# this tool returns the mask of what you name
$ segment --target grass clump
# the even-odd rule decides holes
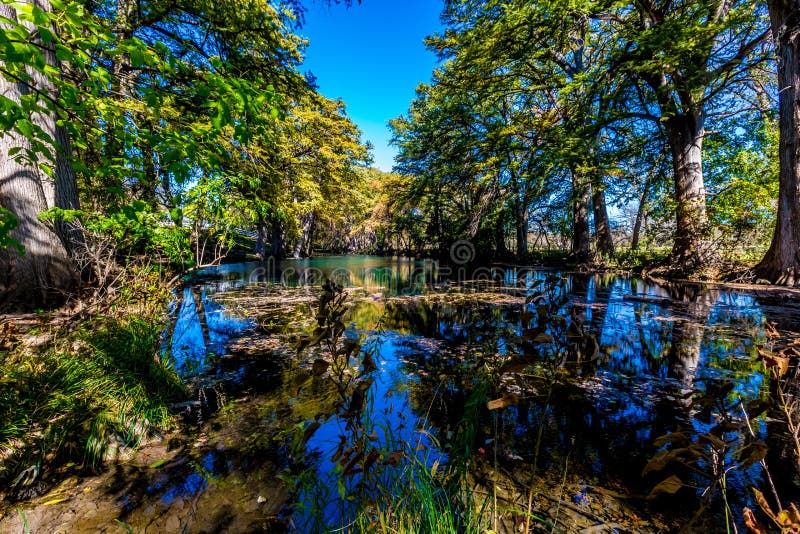
[[[92,469],[125,447],[134,447],[156,427],[167,427],[174,424],[167,404],[186,397],[187,392],[181,380],[169,364],[158,355],[162,325],[160,315],[149,316],[93,317],[80,324],[70,332],[57,332],[52,343],[40,350],[13,349],[0,354],[0,484],[19,490],[33,483],[46,468],[73,461]]]

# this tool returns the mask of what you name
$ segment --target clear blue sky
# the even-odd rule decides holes
[[[342,98],[347,106],[349,116],[363,131],[363,140],[372,142],[374,146],[374,166],[390,172],[396,150],[389,146],[390,134],[386,121],[405,113],[419,83],[428,81],[436,64],[436,57],[424,48],[423,38],[441,28],[439,17],[442,6],[441,0],[362,0],[361,4],[354,2],[350,8],[335,4],[328,7],[324,1],[307,2],[306,24],[299,32],[310,40],[302,70],[309,70],[316,76],[320,92],[328,98]]]

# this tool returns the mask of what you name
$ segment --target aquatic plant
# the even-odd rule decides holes
[[[797,362],[800,352],[796,347],[800,344],[800,340],[794,340],[785,347],[777,349],[770,343],[759,351],[759,356],[767,370],[771,373],[774,385],[774,405],[777,409],[779,418],[786,427],[786,432],[793,447],[791,453],[794,457],[795,474],[800,474],[800,383],[797,372],[799,368]],[[782,532],[800,532],[800,515],[796,503],[790,503],[787,508],[783,507],[779,496],[772,485],[777,512],[772,507],[763,494],[756,488],[752,488],[756,501],[766,517]],[[742,514],[746,526],[755,534],[766,534],[769,530],[760,523],[752,509],[745,507]],[[767,322],[764,326],[768,340],[780,339],[780,335],[773,324]],[[796,371],[792,376],[789,372],[792,368]]]
[[[326,280],[317,307],[317,326],[312,333],[300,338],[297,351],[305,351],[315,347],[324,349],[311,364],[312,373],[333,383],[338,394],[338,412],[333,416],[342,422],[338,445],[329,452],[339,501],[339,522],[345,530],[351,527],[367,532],[407,532],[423,530],[427,532],[481,532],[479,508],[466,483],[470,456],[474,450],[473,443],[478,412],[486,402],[486,387],[478,386],[467,403],[465,415],[453,444],[448,450],[449,462],[443,464],[441,458],[431,456],[422,441],[412,443],[399,439],[400,432],[388,422],[382,422],[373,411],[371,399],[372,373],[377,370],[377,350],[380,336],[375,334],[364,347],[359,338],[348,332],[345,323],[347,294],[342,287]],[[313,462],[286,479],[307,495],[303,503],[298,503],[309,516],[304,527],[319,531],[329,529],[325,516],[325,508],[335,496],[319,485]],[[321,424],[317,419],[298,426],[291,448],[295,457],[300,457],[302,448]],[[434,435],[418,428],[437,450],[440,445]]]

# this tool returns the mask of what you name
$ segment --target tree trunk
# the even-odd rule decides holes
[[[256,231],[256,242],[254,251],[261,261],[265,261],[267,259],[266,240],[266,229],[265,224],[263,220],[259,220],[257,224]]]
[[[665,128],[671,150],[676,204],[676,225],[674,242],[670,260],[673,266],[686,273],[698,274],[717,258],[712,248],[709,237],[708,219],[706,212],[706,194],[703,177],[702,164],[702,145],[704,134],[704,120],[701,113],[675,115],[665,121]]]
[[[302,224],[299,237],[293,248],[293,257],[296,259],[300,259],[307,250],[307,243],[312,226],[314,217],[313,218],[313,213],[308,213],[302,216]]]
[[[759,277],[781,285],[800,285],[800,101],[800,55],[800,4],[795,0],[767,0],[778,57],[778,73],[780,136],[780,172],[778,206],[775,229],[770,247],[761,262],[756,266],[755,271]]]
[[[313,211],[310,215],[311,218],[306,235],[305,242],[305,248],[303,254],[306,257],[311,257],[313,253],[313,245],[316,228],[316,217]]]
[[[283,257],[284,253],[283,230],[279,222],[273,222],[271,229],[271,238],[270,255],[277,259]]]
[[[602,177],[598,175],[593,181],[592,186],[592,198],[596,248],[597,255],[604,259],[613,258],[615,253],[613,239],[611,233],[610,226],[605,199],[604,186]]]
[[[515,218],[516,236],[516,252],[517,260],[524,261],[528,256],[528,236],[529,212],[526,205],[520,200],[518,200],[516,208]]]
[[[0,304],[5,308],[28,309],[59,304],[77,286],[78,277],[63,242],[53,230],[39,220],[39,213],[56,204],[57,193],[54,181],[43,173],[36,165],[9,157],[9,149],[20,148],[22,154],[31,149],[31,140],[7,130],[0,138],[0,205],[14,213],[19,219],[18,227],[9,234],[25,248],[22,255],[13,247],[0,250]],[[18,104],[22,96],[30,92],[29,88],[21,83],[12,82],[0,75],[0,93]],[[0,16],[16,21],[16,10],[10,5],[0,3]],[[43,126],[50,125],[55,141],[55,116],[51,117],[51,123],[46,123],[43,118],[32,116],[33,120],[43,121]],[[59,194],[65,198],[71,193],[67,188]],[[35,88],[45,93],[49,91],[49,86]],[[44,78],[36,77],[36,83],[42,83]]]
[[[571,254],[574,260],[580,263],[588,262],[590,254],[590,233],[588,209],[590,198],[590,190],[589,183],[579,172],[572,170],[573,184],[573,197],[572,201],[573,217],[572,239]]]
[[[55,111],[47,109],[31,114],[31,121],[49,135],[53,142],[49,147],[50,151],[49,165],[54,171],[54,178],[40,172],[46,204],[48,208],[56,207],[69,210],[80,210],[76,176],[72,163],[72,149],[69,134],[64,126],[58,124],[58,118]],[[70,221],[57,220],[54,225],[57,234],[63,242],[68,252],[74,254],[83,250],[85,243],[83,228],[79,220]],[[57,86],[48,75],[30,66],[27,70],[33,81],[35,88],[47,96],[51,102],[57,102],[60,96]],[[54,40],[45,44],[37,33],[34,38],[42,50],[46,64],[57,72],[62,73],[62,66],[56,55]],[[49,0],[38,0],[33,3],[39,8],[48,13],[53,10]],[[27,21],[22,24],[31,32],[36,32],[36,27]],[[30,88],[25,87],[22,92],[31,92]],[[57,28],[52,27],[54,34]]]
[[[651,178],[652,177],[648,174],[643,187],[642,194],[640,198],[640,202],[638,207],[634,224],[631,245],[631,250],[638,250],[643,223],[645,216],[647,199],[648,199]]]
[[[505,240],[505,211],[500,209],[495,224],[495,252],[497,258],[504,258],[508,255],[508,251]]]

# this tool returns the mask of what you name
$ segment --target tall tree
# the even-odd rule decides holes
[[[15,4],[0,4],[0,13],[5,19],[0,28],[8,41],[16,41],[19,45],[1,64],[0,92],[6,99],[5,111],[12,116],[14,130],[5,130],[0,138],[0,206],[15,214],[19,225],[9,234],[22,248],[8,247],[0,250],[0,293],[3,307],[27,308],[57,304],[76,287],[78,279],[76,270],[65,245],[54,227],[41,221],[40,214],[53,207],[77,208],[75,178],[70,159],[69,139],[65,129],[59,124],[55,109],[58,98],[53,77],[61,74],[54,53],[54,34],[49,2],[26,1]],[[34,61],[19,61],[22,57],[32,57]]]
[[[770,247],[762,260],[755,269],[758,276],[780,285],[800,285],[800,3],[795,0],[767,0],[771,20],[773,39],[777,48],[778,64],[779,116],[780,139],[779,158],[780,162],[778,208],[775,230]]]
[[[641,79],[649,90],[656,107],[655,113],[663,124],[671,153],[676,209],[676,225],[670,263],[685,273],[701,274],[716,257],[707,214],[702,151],[708,114],[721,95],[735,84],[743,85],[747,81],[749,69],[768,58],[766,43],[768,27],[763,13],[751,2],[746,0],[701,2],[693,0],[671,1],[648,0],[623,6],[613,13],[598,12],[598,16],[614,21],[620,38],[615,64],[622,67],[619,73]]]

